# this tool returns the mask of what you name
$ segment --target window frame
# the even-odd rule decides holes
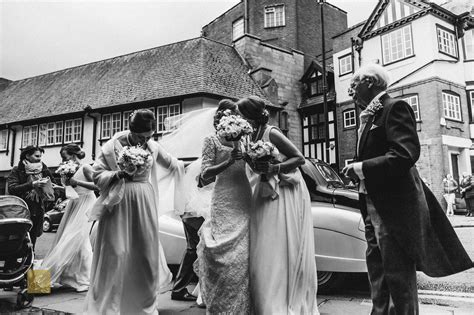
[[[459,54],[458,41],[456,35],[456,33],[448,28],[439,24],[436,24],[436,32],[438,51],[440,53],[457,59],[459,58]],[[440,37],[440,31],[452,36],[453,42],[452,42],[455,53],[454,55],[448,52],[441,49],[440,44],[441,46]]]
[[[100,135],[101,135],[100,139],[110,139],[112,135],[109,133],[111,133],[112,119],[112,113],[101,114],[101,130]],[[109,118],[107,122],[105,118]]]
[[[81,118],[72,118],[74,119],[70,119],[64,120],[63,124],[64,128],[63,135],[63,142],[64,144],[73,143],[82,143],[82,139],[83,119]],[[67,135],[68,137],[67,131],[68,127],[67,125],[70,121],[70,139],[72,140],[66,140]],[[78,132],[76,132],[76,127],[78,127]]]
[[[409,104],[412,108],[413,109],[413,107],[412,103],[407,100],[415,98],[416,99],[416,103],[417,111],[413,110],[414,112],[415,114],[415,118],[416,122],[421,122],[421,114],[419,100],[418,94],[407,94],[401,96],[402,100]]]
[[[343,55],[339,57],[338,56],[339,73],[339,77],[341,77],[351,73],[353,73],[353,62],[352,53],[348,53],[348,54]],[[346,71],[347,72],[342,72],[341,69],[342,69],[341,65],[341,61],[349,56],[349,58],[350,70]]]
[[[356,110],[353,108],[349,108],[351,109],[347,109],[342,112],[343,116],[342,115],[343,124],[343,128],[344,130],[351,129],[355,128],[357,125],[357,119]],[[354,115],[353,120],[354,120],[354,124],[348,125],[346,123],[347,120],[352,120],[352,118],[351,117],[347,118],[346,115],[347,114],[352,113],[352,111]]]
[[[415,56],[413,36],[411,24],[407,24],[397,28],[385,34],[380,36],[381,46],[381,50],[382,62],[383,66],[385,66],[411,58]],[[396,32],[402,31],[402,32],[404,36],[403,30],[406,28],[410,28],[408,33],[410,36],[411,50],[411,54],[406,56],[404,52],[404,56],[398,59],[392,59],[388,61],[386,60],[386,56],[384,52],[384,39],[393,34]],[[406,48],[404,45],[402,50],[406,52]],[[391,44],[391,40],[389,37],[389,44]],[[391,51],[391,45],[389,48],[390,48]]]
[[[464,57],[464,61],[474,61],[474,28],[473,28],[466,31],[462,39],[463,53]],[[468,56],[467,46],[466,44],[467,34],[470,34],[471,42],[471,54],[472,55]]]
[[[244,17],[240,17],[232,22],[232,41],[235,41],[239,39],[245,35],[245,24]],[[242,26],[241,34],[235,35],[235,30],[237,23],[241,23],[242,24],[241,28]],[[239,26],[240,28],[240,25]]]
[[[3,152],[8,151],[9,141],[9,130],[7,129],[4,129],[0,130],[0,152]]]
[[[286,9],[284,4],[277,4],[275,5],[265,6],[264,9],[264,28],[268,28],[285,27],[286,25]],[[277,24],[277,10],[278,8],[282,8],[282,24]],[[269,25],[272,23],[269,23],[269,18],[267,18],[267,13],[270,13],[273,12],[272,19],[273,25]]]
[[[323,74],[319,70],[315,70],[312,74],[308,80],[307,78],[306,85],[307,83],[309,93],[307,94],[311,97],[324,94],[324,81]],[[313,84],[316,83],[314,91],[313,90]],[[320,76],[317,75],[319,74]]]
[[[38,145],[39,137],[39,133],[38,135],[39,129],[39,125],[35,124],[36,125],[31,125],[23,126],[22,131],[21,148],[24,148],[29,145]],[[28,138],[28,143],[25,143],[25,129],[28,129],[28,134],[29,140]],[[32,140],[34,138],[32,137],[35,133],[35,141],[30,140],[30,136]],[[36,132],[33,132],[32,128],[36,128]]]
[[[469,123],[473,123],[474,121],[474,90],[468,90],[466,91],[467,95],[468,105],[469,105],[468,109],[469,115]]]
[[[457,122],[463,122],[462,108],[460,95],[452,91],[447,90],[443,90],[442,93],[443,114],[443,117],[447,120],[449,120]],[[445,101],[445,95],[450,96],[456,98],[460,102],[457,104],[459,107],[459,119],[451,117],[446,116],[446,111],[447,113],[445,106],[446,106]]]

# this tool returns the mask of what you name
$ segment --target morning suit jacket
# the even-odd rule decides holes
[[[473,264],[454,231],[442,208],[433,194],[420,178],[415,165],[420,155],[420,145],[416,129],[416,122],[413,110],[409,104],[401,100],[394,99],[385,94],[380,99],[383,106],[366,124],[359,141],[356,160],[362,162],[362,169],[365,179],[365,186],[368,194],[372,200],[377,211],[389,232],[415,261],[418,269],[430,276],[437,277],[453,274],[471,268]],[[367,217],[365,194],[360,194],[360,203],[362,215]]]

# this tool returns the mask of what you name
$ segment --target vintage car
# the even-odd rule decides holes
[[[358,208],[358,195],[356,191],[347,188],[339,176],[327,163],[314,159],[307,159],[301,170],[311,196],[315,244],[316,259],[318,274],[319,293],[335,291],[342,283],[346,273],[362,273],[367,272],[365,260],[366,241],[364,234],[364,224]],[[168,264],[179,264],[186,247],[185,237],[181,220],[167,216],[160,216],[160,240],[165,252]]]

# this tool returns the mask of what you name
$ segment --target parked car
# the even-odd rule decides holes
[[[363,273],[367,272],[365,259],[366,243],[364,231],[364,224],[358,206],[358,194],[356,190],[348,189],[335,171],[327,163],[314,159],[306,159],[306,163],[301,168],[304,179],[309,190],[312,202],[312,212],[316,253],[315,257],[318,271],[319,292],[328,292],[336,290],[342,283],[346,273]],[[165,252],[168,264],[179,264],[186,246],[185,237],[182,224],[179,218],[175,218],[163,215],[160,219],[160,240]]]
[[[43,229],[44,232],[50,232],[57,228],[59,225],[64,214],[64,211],[69,200],[67,199],[63,200],[59,198],[58,198],[54,204],[51,210],[47,211],[44,216]]]

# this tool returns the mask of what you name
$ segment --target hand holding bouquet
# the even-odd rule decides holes
[[[262,180],[267,180],[265,175],[268,171],[268,167],[270,163],[278,158],[279,152],[277,148],[271,143],[266,141],[258,140],[259,141],[250,143],[246,153],[249,157],[254,165],[253,164],[253,169],[262,174]]]
[[[233,115],[230,110],[225,110],[216,128],[217,134],[221,137],[225,138],[228,141],[239,141],[242,136],[251,134],[253,130],[249,123],[244,119],[237,115]]]
[[[130,176],[143,174],[147,170],[152,166],[153,159],[150,153],[146,150],[139,146],[134,146],[130,147],[126,146],[120,153],[117,163],[121,170],[122,170]]]
[[[78,163],[71,160],[68,160],[68,161],[60,163],[59,167],[58,168],[55,172],[61,176],[61,179],[65,185],[69,185],[69,180],[72,178],[79,168],[80,165]]]

